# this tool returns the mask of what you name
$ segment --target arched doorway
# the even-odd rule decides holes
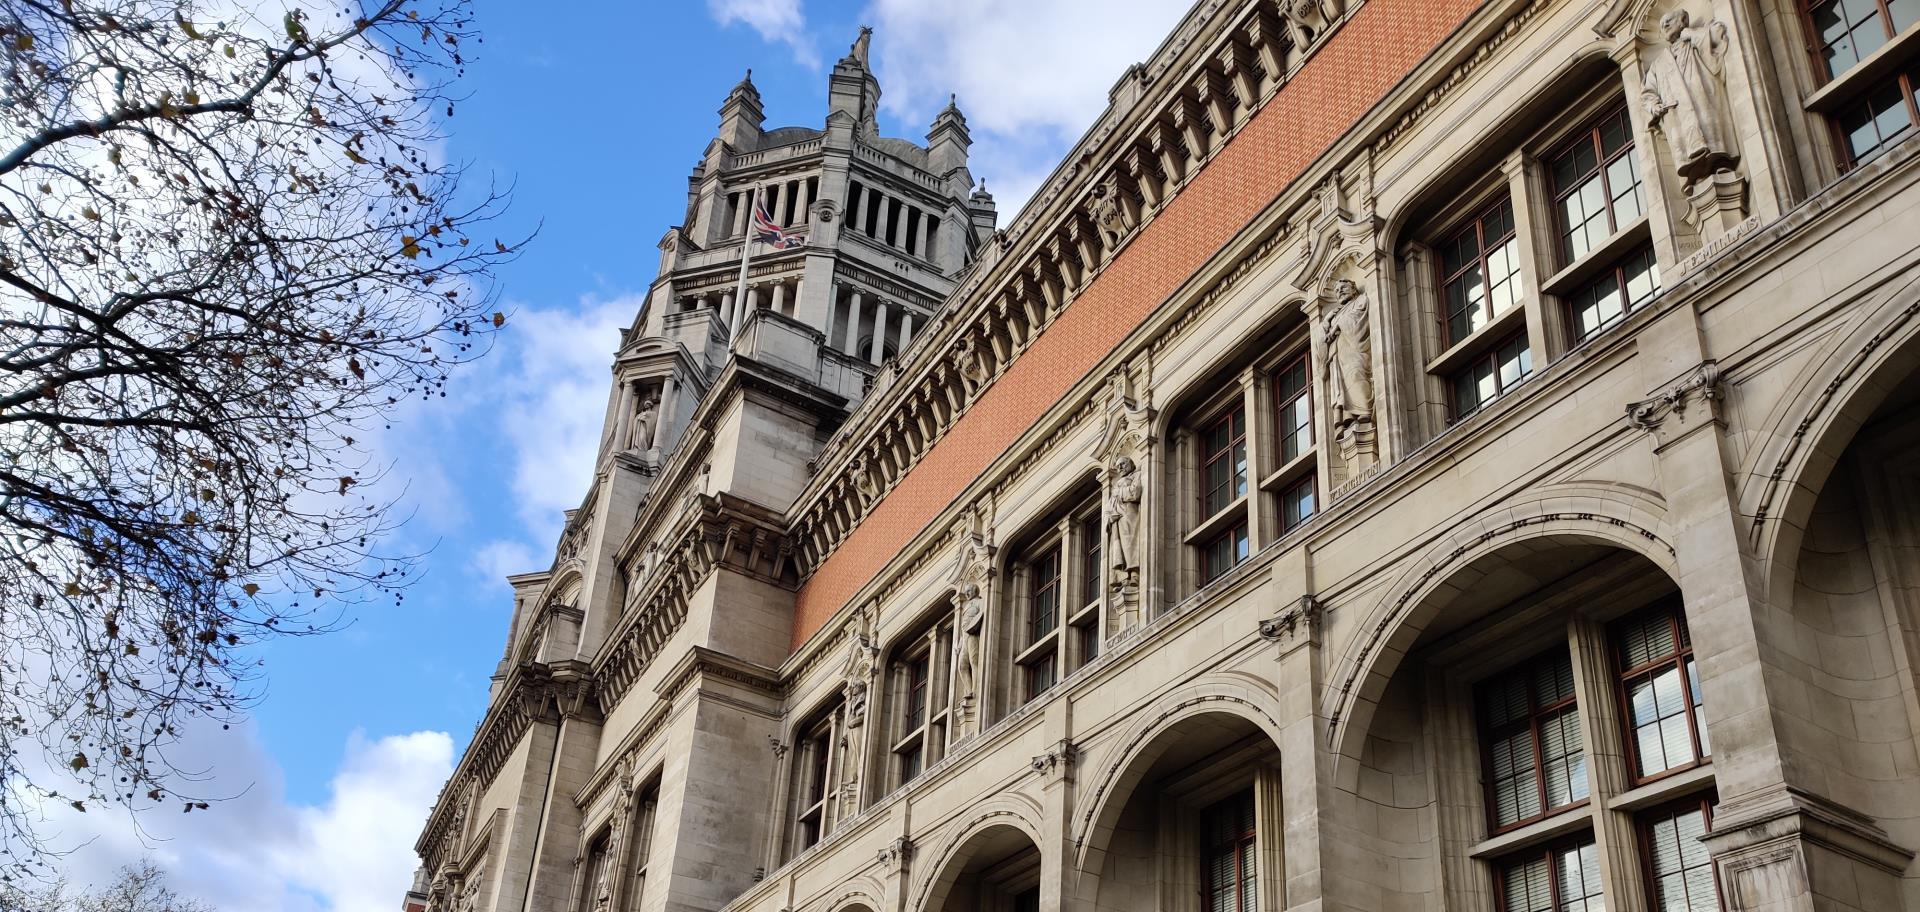
[[[1280,755],[1268,727],[1273,722],[1262,695],[1230,686],[1196,689],[1190,700],[1177,693],[1140,714],[1160,721],[1124,737],[1115,761],[1100,768],[1085,797],[1090,807],[1074,821],[1081,846],[1078,875],[1068,887],[1086,907],[1119,912],[1248,912],[1255,909],[1284,908]]]
[[[1390,619],[1357,667],[1355,712],[1338,737],[1336,821],[1323,838],[1346,844],[1336,852],[1389,871],[1430,873],[1373,880],[1329,878],[1327,901],[1371,908],[1403,904],[1500,909],[1621,907],[1706,908],[1716,902],[1713,866],[1700,836],[1709,831],[1715,801],[1706,697],[1693,652],[1690,619],[1672,574],[1672,553],[1658,535],[1660,510],[1653,508],[1616,517],[1552,508],[1520,524],[1509,509],[1466,525],[1445,545],[1403,589],[1391,591],[1379,617]],[[1646,533],[1622,529],[1635,516]]]
[[[1032,837],[1022,828],[1013,824],[990,822],[967,835],[940,861],[941,867],[930,884],[923,909],[927,912],[1039,912],[1041,855]]]

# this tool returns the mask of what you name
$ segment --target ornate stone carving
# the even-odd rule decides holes
[[[1710,411],[1717,417],[1717,404],[1724,396],[1720,381],[1720,371],[1716,361],[1708,359],[1695,368],[1677,384],[1658,395],[1626,405],[1627,420],[1633,426],[1652,433],[1661,427],[1668,417],[1679,417],[1683,422],[1690,402],[1697,398],[1707,403]]]
[[[960,336],[950,357],[950,364],[963,380],[968,398],[975,397],[991,378],[990,374],[984,362],[984,354],[979,350],[973,336],[969,334]]]
[[[868,713],[871,685],[877,671],[879,652],[872,634],[873,616],[870,608],[860,613],[856,622],[849,627],[847,655],[842,670],[845,724],[842,736],[843,749],[841,794],[843,818],[857,812],[867,736],[863,730]]]
[[[1110,254],[1133,229],[1133,221],[1123,202],[1117,182],[1111,178],[1093,188],[1088,207],[1089,216],[1099,231],[1104,246]]]
[[[1316,638],[1323,608],[1313,595],[1305,595],[1297,602],[1288,606],[1272,618],[1262,619],[1259,623],[1259,633],[1262,638],[1280,644],[1282,654],[1292,651],[1295,647]]]
[[[909,838],[901,837],[888,842],[877,853],[877,860],[883,871],[892,872],[902,869],[913,854],[914,844]]]
[[[1289,37],[1295,50],[1304,54],[1344,11],[1344,0],[1283,0],[1280,4],[1281,14]]]
[[[1691,193],[1696,183],[1712,174],[1731,170],[1739,160],[1734,128],[1726,101],[1723,64],[1729,43],[1729,27],[1719,19],[1695,26],[1687,9],[1676,8],[1662,15],[1658,24],[1667,44],[1665,51],[1647,62],[1641,97],[1653,129],[1663,134],[1673,154],[1675,171],[1684,179],[1686,192]]]
[[[1076,748],[1070,740],[1061,740],[1050,747],[1043,753],[1032,757],[1030,764],[1032,769],[1043,777],[1050,780],[1066,775],[1070,770],[1071,763],[1077,754]]]
[[[993,573],[993,549],[988,540],[986,525],[986,505],[980,504],[968,509],[963,515],[957,531],[959,546],[952,581],[952,598],[958,621],[958,631],[955,639],[954,688],[958,732],[963,736],[977,731],[981,673],[981,652],[987,601],[987,585]]]
[[[1333,283],[1333,299],[1318,322],[1325,362],[1326,413],[1349,479],[1362,476],[1377,463],[1377,437],[1375,432],[1370,300],[1354,281],[1342,277]]]
[[[1113,628],[1116,632],[1132,627],[1136,623],[1144,549],[1142,533],[1145,498],[1144,470],[1152,444],[1153,410],[1135,401],[1126,369],[1117,370],[1109,381],[1103,430],[1091,454],[1096,463],[1096,475],[1104,486],[1102,527],[1106,538],[1107,589],[1113,594]]]

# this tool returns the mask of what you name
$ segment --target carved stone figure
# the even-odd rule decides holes
[[[1136,466],[1130,457],[1122,456],[1115,462],[1107,494],[1108,515],[1106,520],[1112,555],[1110,567],[1130,572],[1139,566],[1138,539],[1140,511],[1143,492]]]
[[[864,721],[870,685],[876,669],[879,651],[865,632],[853,632],[849,638],[849,652],[842,672],[846,695],[847,718],[850,727],[856,727]]]
[[[460,894],[455,908],[456,912],[476,912],[479,906],[480,878],[472,877]]]
[[[648,450],[652,445],[654,427],[657,417],[659,400],[649,393],[638,405],[629,426],[627,449],[636,452]]]
[[[1649,62],[1643,81],[1642,101],[1654,129],[1664,134],[1674,157],[1676,171],[1685,181],[1688,192],[1698,180],[1719,172],[1731,170],[1739,158],[1725,96],[1724,61],[1729,42],[1729,28],[1725,22],[1714,20],[1696,27],[1686,9],[1675,9],[1660,17],[1660,29],[1667,42],[1666,53]]]
[[[1327,365],[1328,412],[1337,431],[1359,422],[1371,423],[1373,411],[1373,391],[1370,334],[1369,299],[1351,279],[1340,279],[1334,284],[1335,301],[1325,316],[1322,327]]]
[[[969,715],[978,690],[980,643],[985,614],[985,599],[981,586],[972,582],[963,582],[957,590],[954,598],[960,613],[960,634],[958,638],[958,660],[956,664],[955,688],[958,702]]]
[[[1118,190],[1108,182],[1094,186],[1090,206],[1090,213],[1108,250],[1113,250],[1131,229],[1131,222],[1125,208],[1121,203]]]
[[[864,66],[869,65],[870,49],[873,31],[871,27],[862,26],[859,31],[858,35],[850,50],[849,56]]]
[[[954,368],[962,377],[969,397],[978,392],[985,384],[989,378],[985,365],[972,335],[962,335],[957,341],[951,357],[951,362]]]

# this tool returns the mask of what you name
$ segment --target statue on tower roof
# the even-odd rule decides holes
[[[862,26],[857,37],[850,50],[849,57],[858,62],[863,67],[870,66],[869,53],[873,31],[871,27]]]

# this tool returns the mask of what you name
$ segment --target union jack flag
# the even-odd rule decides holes
[[[765,202],[756,203],[752,218],[754,239],[775,250],[795,248],[804,243],[804,238],[790,233],[777,224],[768,212]]]

